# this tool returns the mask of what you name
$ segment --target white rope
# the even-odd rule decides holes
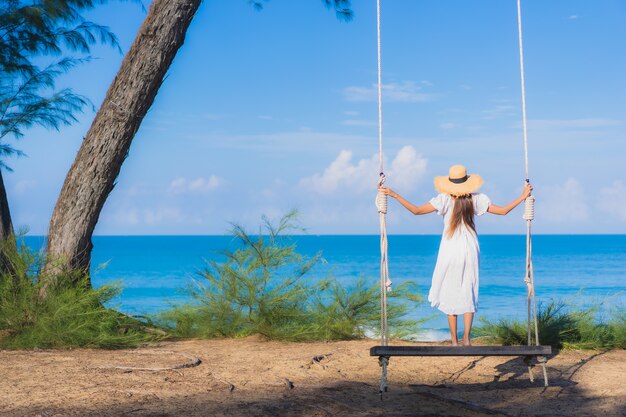
[[[547,359],[542,357],[541,364],[543,372],[544,380],[544,386],[547,387],[549,386],[548,373],[547,374],[546,361]]]
[[[381,323],[380,327],[381,343],[382,346],[388,346],[387,310],[387,292],[391,290],[392,281],[389,279],[388,266],[388,259],[387,257],[388,247],[386,225],[386,217],[388,196],[381,192],[377,192],[376,204],[379,212],[380,232],[380,250],[381,254],[380,267],[380,289]]]
[[[387,213],[388,201],[388,196],[384,193],[382,192],[378,192],[376,198],[376,205],[377,209],[380,214],[385,214]]]
[[[521,0],[517,0],[518,31],[519,48],[520,62],[521,91],[522,105],[523,133],[524,145],[525,167],[526,180],[529,180],[529,171],[528,148],[527,125],[526,100],[525,87],[524,57],[523,48],[522,27],[521,4]]]
[[[535,200],[534,196],[530,196],[525,199],[523,218],[527,222],[526,235],[526,271],[524,281],[527,286],[527,337],[528,345],[532,345],[532,336],[531,327],[534,323],[534,342],[538,347],[540,344],[538,326],[537,307],[534,283],[534,275],[532,259],[532,242],[531,223],[534,218],[534,206]],[[520,65],[522,112],[524,149],[525,172],[527,184],[529,181],[529,168],[528,145],[526,100],[524,62],[521,5],[521,0],[517,0],[518,34]],[[544,359],[541,363],[543,369],[544,385],[548,387],[548,376]],[[528,369],[532,380],[533,378],[531,368]]]
[[[389,357],[384,356],[380,356],[382,357],[379,357],[379,365],[381,366],[382,370],[381,383],[379,389],[380,394],[382,400],[382,395],[383,393],[388,391],[387,374],[387,369],[389,361]]]
[[[385,346],[388,345],[387,308],[387,292],[391,290],[391,280],[389,279],[388,262],[388,247],[386,225],[386,217],[388,196],[382,192],[378,192],[376,199],[376,204],[379,215],[380,231],[380,250],[381,254],[380,271],[381,320],[381,345]],[[383,140],[382,117],[382,86],[381,31],[381,23],[380,0],[377,0],[377,78],[378,100],[378,123],[379,145],[379,187],[383,185],[385,181],[383,158]]]
[[[389,278],[388,263],[388,246],[386,226],[386,216],[388,205],[388,197],[385,193],[378,191],[376,199],[376,204],[379,215],[380,231],[380,250],[381,254],[380,269],[380,291],[381,321],[380,326],[381,346],[388,346],[389,334],[387,324],[387,292],[391,290],[391,282]],[[380,0],[377,0],[377,84],[378,106],[378,125],[379,147],[379,180],[378,187],[383,186],[385,181],[383,157],[382,92],[381,25]],[[382,399],[383,393],[387,391],[387,369],[389,357],[379,357],[379,363],[381,367],[381,382],[379,391]]]
[[[382,108],[382,70],[381,39],[381,21],[380,0],[377,0],[377,83],[378,105],[378,123],[379,145],[379,172],[382,177],[384,170],[383,159],[383,131]]]

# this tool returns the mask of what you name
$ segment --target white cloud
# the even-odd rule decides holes
[[[371,146],[372,136],[362,134],[349,134],[326,132],[319,132],[304,126],[296,130],[263,134],[227,135],[212,133],[195,135],[190,138],[194,141],[189,145],[194,147],[200,152],[216,152],[224,149],[237,150],[245,153],[256,152],[269,152],[282,154],[296,152],[299,156],[303,153],[312,152],[318,154],[322,152],[337,152],[341,149],[350,149],[361,151],[368,149],[377,149],[376,145]],[[389,136],[387,143],[395,139]],[[360,119],[357,117],[346,117],[350,119]],[[407,141],[402,139],[403,143]]]
[[[536,205],[537,209],[537,217],[544,217],[556,223],[562,223],[586,220],[589,216],[589,210],[584,191],[580,183],[574,178],[569,178],[561,185],[547,186],[537,191],[538,197]]]
[[[340,188],[350,188],[357,191],[361,191],[370,185],[375,183],[377,175],[377,165],[378,163],[376,155],[369,159],[361,159],[355,164],[352,163],[352,151],[348,150],[342,150],[334,161],[326,168],[322,174],[315,174],[300,181],[300,185],[320,194],[330,194]]]
[[[598,201],[598,209],[614,215],[621,221],[626,221],[626,185],[621,181],[614,181],[611,186],[602,188],[600,191],[600,197]]]
[[[148,208],[127,207],[123,209],[118,209],[112,217],[114,224],[125,226],[134,226],[147,225],[151,226],[175,223],[181,223],[185,219],[180,209],[176,207],[160,206],[162,207]]]
[[[218,187],[222,184],[222,180],[216,176],[213,175],[207,179],[201,177],[189,182],[189,189],[193,191],[197,191],[210,190],[214,189]]]
[[[512,105],[502,103],[504,104],[498,104],[491,108],[482,111],[483,119],[487,120],[491,120],[496,119],[502,117],[506,117],[514,115],[516,107]]]
[[[392,162],[388,176],[392,182],[389,185],[397,188],[406,190],[415,186],[423,177],[426,171],[427,165],[427,159],[417,152],[413,146],[405,146],[398,151]]]
[[[376,126],[377,122],[371,120],[355,119],[347,119],[341,123],[347,126],[358,126],[367,127]]]
[[[567,18],[570,20],[576,20],[578,19],[578,15],[571,15]]]
[[[577,119],[539,119],[529,120],[529,125],[536,129],[547,129],[570,128],[594,128],[618,126],[624,124],[621,120],[602,118],[581,118]]]
[[[142,125],[152,130],[159,131],[168,131],[172,129],[176,129],[178,134],[186,130],[185,128],[189,126],[194,126],[199,123],[206,123],[206,121],[217,121],[226,119],[227,115],[212,113],[204,113],[173,111],[161,111],[150,112]]]
[[[124,187],[120,187],[116,188],[117,192],[129,198],[134,198],[146,196],[151,195],[154,191],[153,187],[145,181],[139,181],[128,185]]]
[[[125,225],[136,225],[140,223],[140,214],[138,209],[133,208],[131,209],[120,209],[116,211],[113,217],[114,222],[118,224]]]
[[[184,177],[180,177],[171,181],[169,188],[170,192],[183,192],[187,187],[187,181]]]
[[[167,225],[173,223],[180,223],[184,221],[185,217],[180,208],[169,206],[160,206],[162,207],[150,208],[127,207],[116,210],[111,219],[114,224],[124,226],[138,226],[145,225],[152,226]]]
[[[422,92],[423,87],[429,85],[423,83],[419,85],[412,81],[405,81],[401,83],[395,83],[383,84],[383,100],[389,102],[422,102],[431,101],[435,98],[434,94]],[[346,87],[343,91],[344,98],[348,101],[355,102],[368,102],[377,100],[377,84],[373,84],[367,87],[355,86]]]
[[[353,164],[352,159],[352,150],[342,150],[333,162],[320,174],[315,174],[300,181],[300,186],[319,194],[326,195],[339,191],[357,193],[367,190],[374,190],[378,180],[379,160],[377,154],[367,159],[361,159]],[[390,185],[399,189],[405,189],[415,186],[422,178],[426,170],[427,160],[411,146],[406,146],[400,149],[392,161],[386,173]]]
[[[149,225],[156,225],[164,223],[168,223],[172,222],[179,223],[184,219],[181,212],[179,208],[173,207],[159,207],[155,209],[146,209],[142,211],[143,219],[144,222]]]
[[[189,180],[183,177],[179,177],[171,181],[169,187],[169,191],[173,193],[196,192],[206,192],[211,191],[219,187],[225,183],[223,179],[215,175],[212,175],[207,178],[199,177],[193,180]]]
[[[455,123],[450,122],[440,123],[440,128],[447,130],[456,128],[457,127]]]
[[[20,181],[16,182],[14,186],[14,190],[16,194],[20,195],[24,194],[30,190],[35,188],[37,184],[37,182],[33,180],[18,180]]]

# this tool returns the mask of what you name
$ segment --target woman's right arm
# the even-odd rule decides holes
[[[492,204],[490,204],[487,211],[490,213],[498,215],[505,215],[507,214],[516,207],[529,196],[532,191],[533,187],[530,183],[526,183],[524,189],[523,193],[516,199],[510,203],[504,206],[499,206]]]
[[[419,215],[431,213],[437,210],[435,208],[431,203],[427,203],[420,206],[414,205],[394,191],[388,188],[384,187],[380,187],[379,190],[388,195],[394,198],[404,207],[408,210],[415,215]]]

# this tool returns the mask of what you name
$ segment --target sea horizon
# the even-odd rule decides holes
[[[232,236],[228,231],[223,234],[95,234],[91,237],[198,237],[209,237]],[[533,231],[532,236],[626,236],[626,233],[534,233]],[[331,234],[321,233],[291,233],[284,236],[379,236],[378,234],[372,233],[347,233],[343,234],[335,233]],[[441,233],[388,233],[387,236],[441,236]],[[484,236],[525,236],[525,233],[479,233],[479,237]],[[35,237],[45,237],[48,235],[36,234],[27,234],[22,236]],[[258,236],[258,234],[250,233],[251,236]]]

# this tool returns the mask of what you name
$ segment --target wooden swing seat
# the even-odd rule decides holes
[[[395,356],[495,356],[544,356],[552,354],[552,346],[451,346],[430,346],[375,346],[370,349],[370,356],[388,357]]]

